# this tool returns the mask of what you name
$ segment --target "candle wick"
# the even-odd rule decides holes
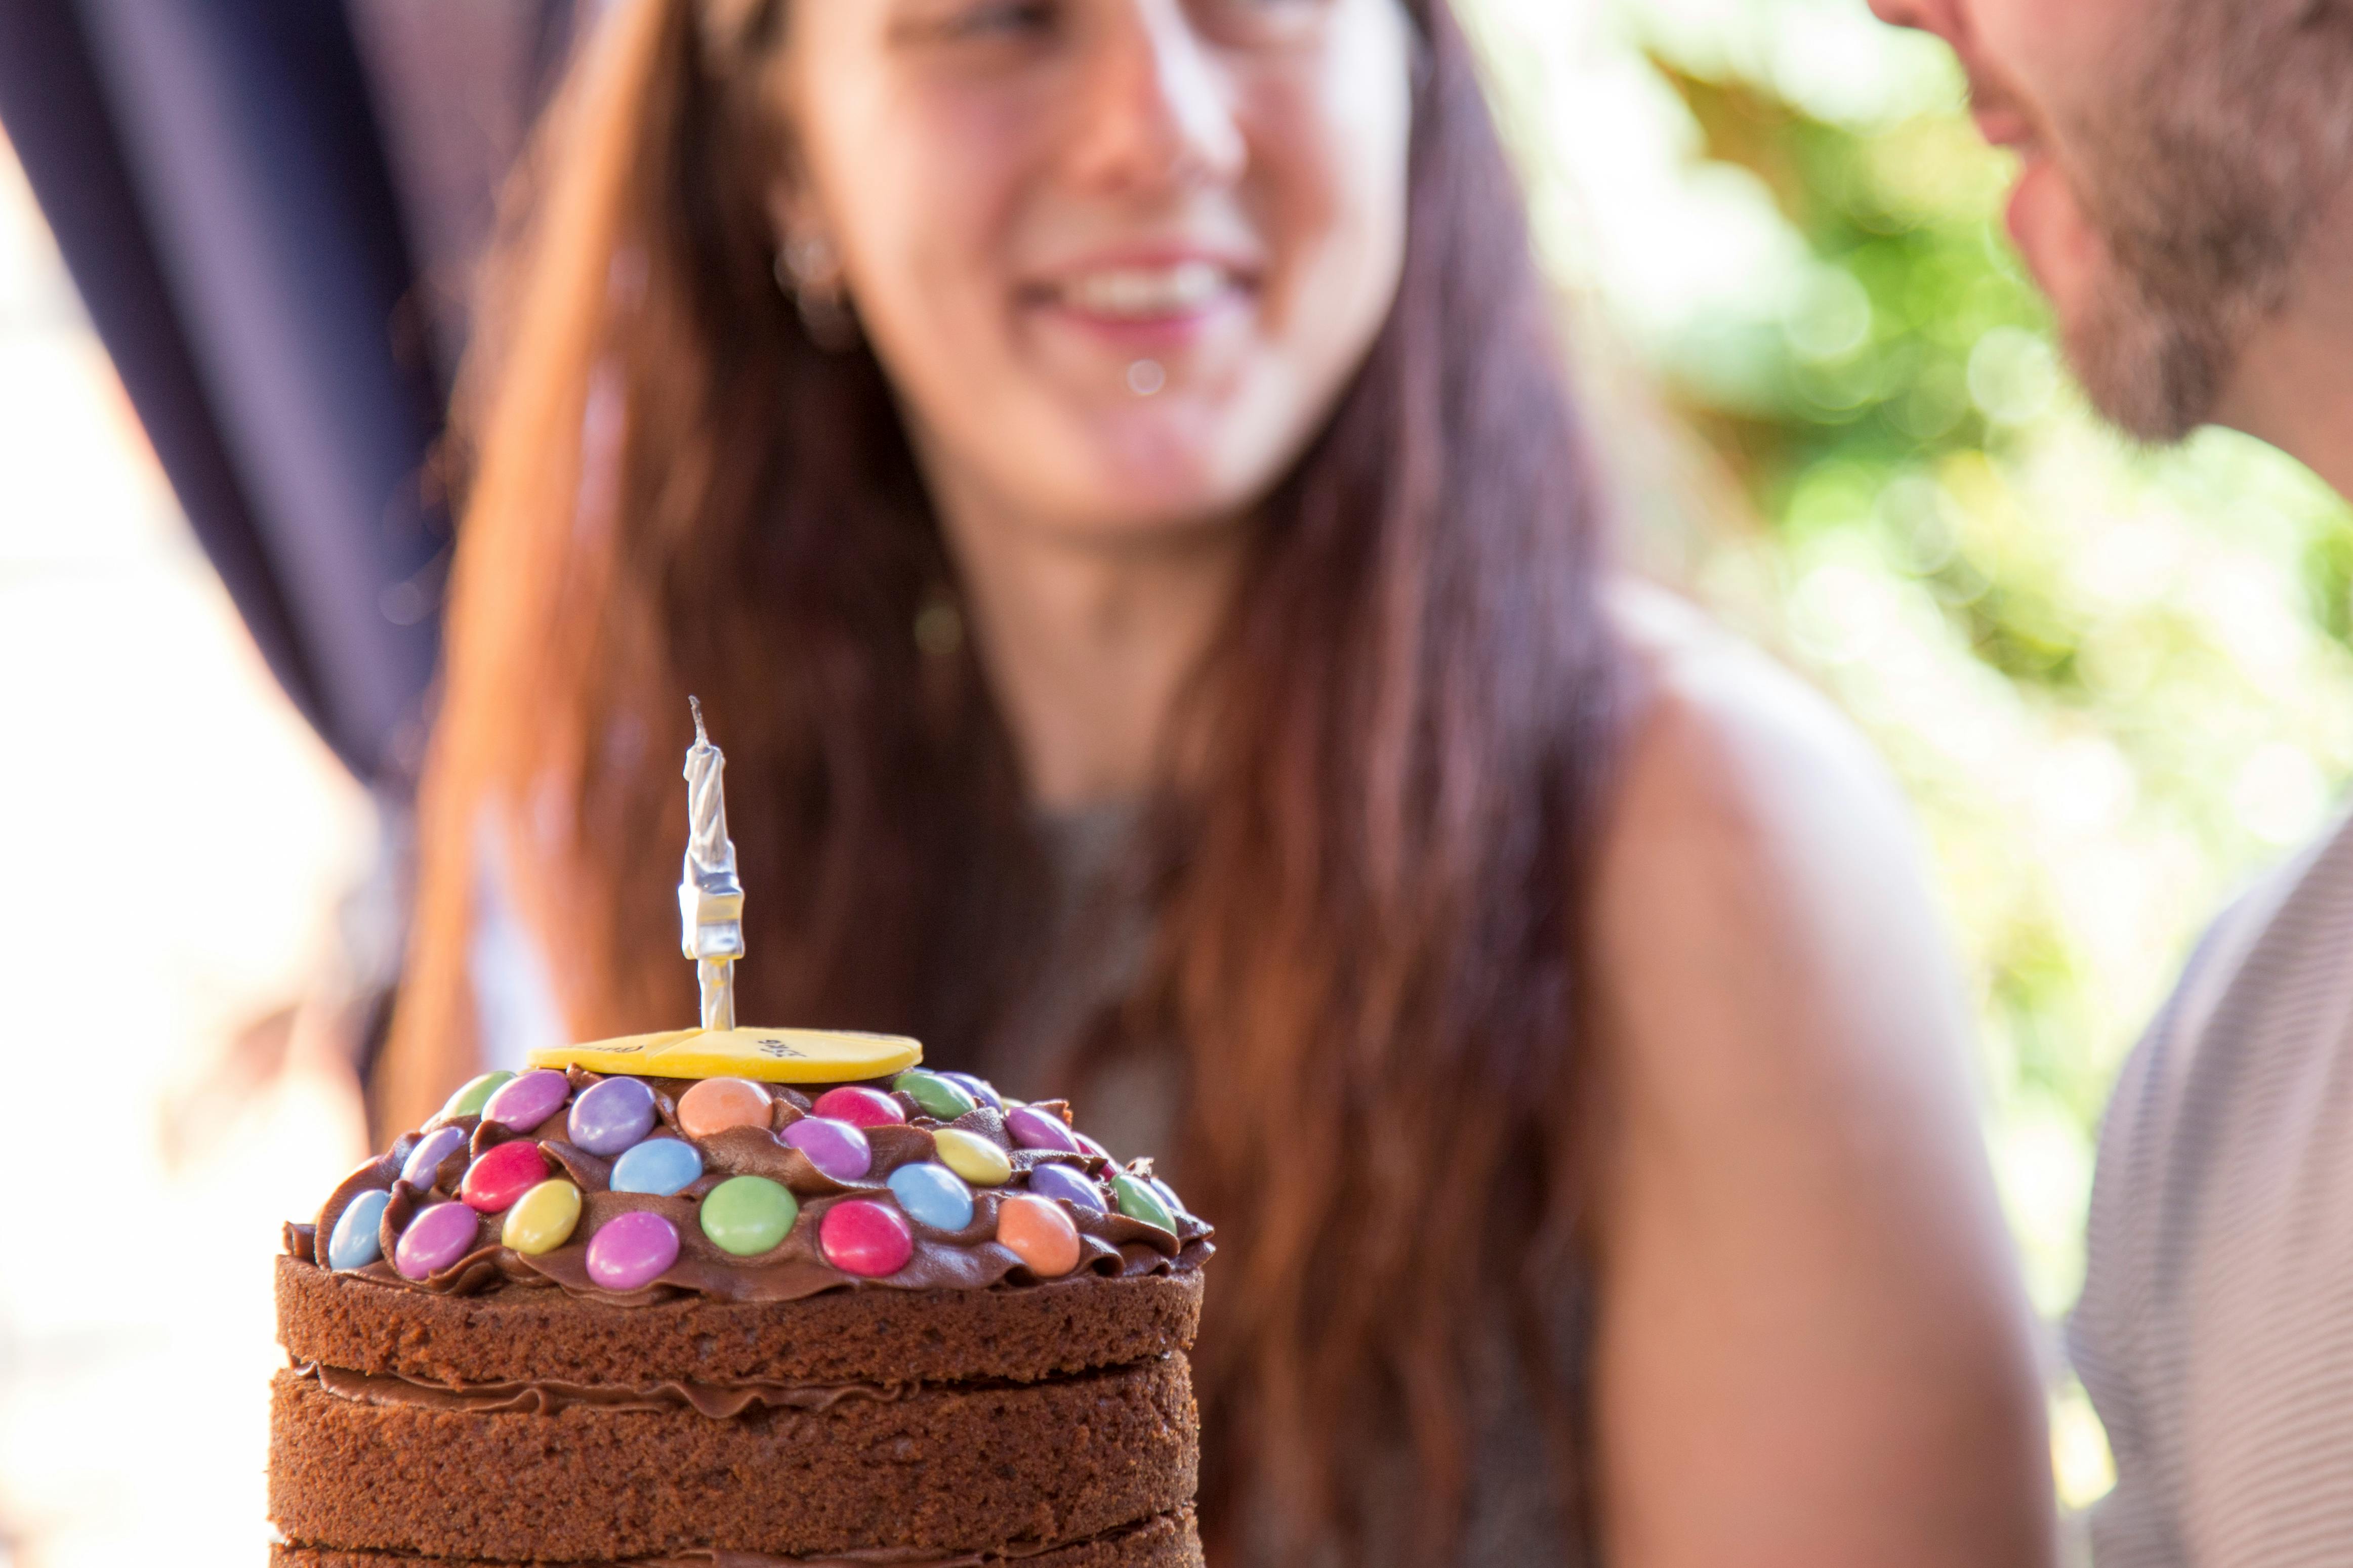
[[[697,697],[691,694],[689,700],[695,730],[695,744],[700,747],[706,747],[709,743],[706,735],[702,712]]]

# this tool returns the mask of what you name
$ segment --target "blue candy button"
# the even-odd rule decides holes
[[[902,1166],[890,1174],[887,1184],[903,1210],[913,1219],[931,1228],[951,1231],[962,1230],[971,1224],[975,1208],[972,1193],[963,1181],[944,1166],[932,1162]]]
[[[609,1184],[613,1191],[668,1196],[675,1194],[703,1173],[702,1159],[694,1145],[675,1138],[653,1138],[629,1148],[614,1164]]]
[[[358,1194],[341,1213],[331,1234],[327,1259],[331,1269],[344,1270],[360,1268],[381,1258],[380,1224],[391,1194],[384,1190],[368,1190]]]

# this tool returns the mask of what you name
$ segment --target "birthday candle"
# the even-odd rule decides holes
[[[690,836],[678,889],[683,955],[697,961],[702,1026],[708,1031],[735,1028],[732,965],[744,952],[742,926],[744,892],[736,876],[735,849],[727,833],[723,788],[724,754],[708,741],[698,699],[690,697],[696,740],[686,754],[684,774],[689,786]]]

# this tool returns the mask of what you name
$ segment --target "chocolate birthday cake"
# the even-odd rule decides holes
[[[981,1079],[921,1069],[913,1041],[796,1031],[714,1028],[543,1053],[523,1075],[487,1074],[335,1188],[311,1225],[290,1225],[278,1275],[279,1329],[291,1363],[273,1386],[270,1505],[284,1565],[541,1563],[1083,1568],[1199,1563],[1191,1512],[1198,1450],[1187,1364],[1211,1235],[1142,1160],[1122,1167],[1054,1102],[1008,1103]]]

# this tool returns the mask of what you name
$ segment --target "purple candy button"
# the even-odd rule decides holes
[[[1005,1118],[1007,1131],[1018,1147],[1077,1153],[1084,1152],[1069,1127],[1058,1118],[1028,1106],[1021,1106],[1007,1111]]]
[[[571,1090],[566,1074],[552,1069],[539,1069],[513,1078],[495,1090],[483,1107],[482,1120],[518,1131],[531,1131],[544,1122],[563,1106]]]
[[[444,1203],[427,1207],[410,1222],[396,1244],[395,1260],[396,1270],[405,1279],[419,1281],[457,1263],[472,1248],[479,1233],[480,1219],[474,1210],[461,1203]]]
[[[1001,1110],[1005,1108],[1003,1098],[994,1086],[982,1078],[967,1073],[948,1071],[937,1075],[965,1089],[981,1104]]]
[[[600,1227],[588,1243],[585,1265],[593,1283],[616,1292],[643,1289],[673,1265],[680,1253],[680,1239],[674,1226],[659,1215],[640,1211],[621,1215]]]
[[[650,1132],[656,1119],[655,1099],[649,1086],[633,1078],[610,1078],[591,1086],[574,1102],[568,1120],[569,1141],[589,1152],[602,1156],[616,1156],[640,1142]]]
[[[850,1123],[831,1118],[807,1116],[793,1122],[776,1135],[785,1145],[801,1150],[821,1173],[839,1181],[857,1181],[866,1177],[871,1167],[871,1148],[864,1131]]]
[[[427,1134],[412,1150],[400,1173],[400,1178],[421,1191],[431,1190],[435,1184],[437,1172],[443,1162],[467,1145],[467,1132],[455,1125],[445,1125]]]
[[[1029,1187],[1039,1195],[1064,1200],[1074,1205],[1097,1213],[1108,1212],[1107,1201],[1096,1185],[1075,1169],[1057,1163],[1044,1163],[1033,1167],[1029,1173]]]

